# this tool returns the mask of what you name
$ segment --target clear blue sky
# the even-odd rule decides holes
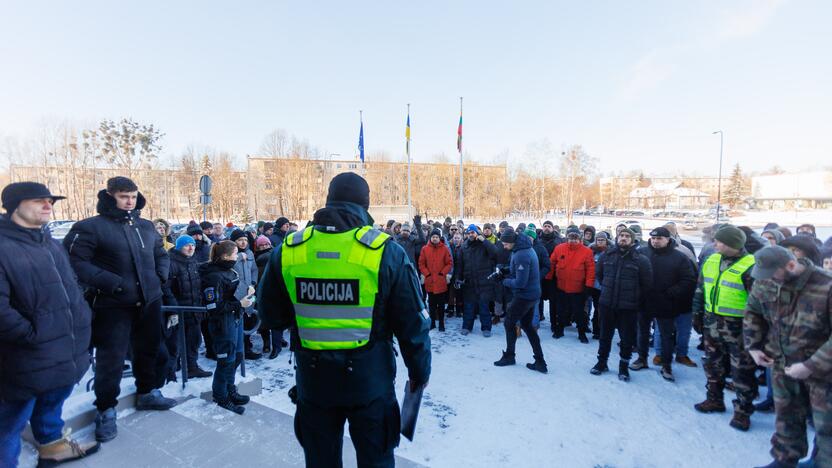
[[[265,133],[281,127],[333,153],[356,154],[359,108],[365,112],[366,151],[404,152],[405,105],[411,102],[414,156],[419,161],[441,151],[454,158],[459,96],[465,96],[464,145],[474,159],[487,161],[505,150],[520,160],[528,144],[545,137],[556,145],[579,143],[600,160],[603,172],[637,169],[653,172],[684,170],[715,175],[720,140],[710,132],[724,128],[726,158],[751,170],[771,167],[800,168],[832,162],[832,27],[832,3],[825,0],[787,1],[549,1],[531,2],[431,1],[414,2],[188,2],[36,1],[4,2],[0,16],[0,138],[31,135],[45,119],[67,119],[81,124],[125,116],[157,124],[165,133],[165,153],[177,155],[189,144],[205,144],[243,156],[255,153]]]

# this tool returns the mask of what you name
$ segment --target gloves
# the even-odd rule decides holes
[[[414,226],[420,226],[421,224],[421,215],[415,215],[413,219]]]
[[[703,334],[703,314],[699,313],[694,313],[693,315],[692,326],[694,330],[699,334]]]
[[[450,284],[450,282],[452,278],[452,274],[447,274],[446,277],[446,284]]]
[[[168,317],[167,321],[166,328],[171,328],[175,326],[179,323],[179,318],[178,314],[173,314]]]

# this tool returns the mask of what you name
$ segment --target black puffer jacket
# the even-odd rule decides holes
[[[697,280],[692,261],[678,249],[674,239],[670,239],[668,246],[661,249],[654,248],[649,240],[639,251],[650,261],[653,277],[650,295],[645,296],[644,305],[644,310],[653,315],[660,318],[672,318],[691,311],[691,303]]]
[[[239,300],[234,296],[240,281],[237,273],[233,268],[236,261],[216,261],[202,264],[198,268],[202,301],[206,307],[209,320],[223,319],[227,314],[239,318],[242,314],[242,306]]]
[[[136,208],[129,212],[117,208],[115,199],[103,189],[98,194],[97,216],[76,222],[64,240],[64,246],[68,249],[71,263],[82,286],[91,290],[95,296],[93,304],[94,308],[109,308],[139,306],[161,299],[162,295],[161,285],[166,281],[169,270],[169,259],[161,238],[150,221],[139,217],[147,201],[139,192]]]
[[[539,237],[540,242],[543,244],[547,251],[547,257],[551,255],[555,247],[564,241],[562,237],[558,233],[552,232],[551,234],[541,233]]]
[[[65,251],[46,231],[27,229],[18,226],[4,217],[0,217],[0,401],[26,400],[48,391],[76,384],[88,369],[90,361],[89,351],[91,328],[91,313],[78,285]]]
[[[175,249],[170,249],[168,253],[170,260],[170,270],[168,280],[164,285],[165,301],[166,305],[193,306],[202,306],[200,276],[198,271],[199,263],[195,256],[187,257]]]
[[[653,278],[652,268],[648,259],[633,247],[625,251],[616,246],[601,255],[596,265],[596,278],[601,287],[600,304],[606,307],[625,310],[638,310],[642,307],[644,298],[650,292],[650,288]]]
[[[498,247],[486,240],[484,241],[466,239],[463,245],[461,262],[462,278],[465,282],[463,289],[465,303],[488,302],[494,301],[497,283],[486,278],[495,271]]]

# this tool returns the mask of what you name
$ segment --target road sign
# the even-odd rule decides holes
[[[207,175],[203,175],[200,179],[199,184],[199,189],[203,195],[210,195],[212,187],[212,181],[211,177]]]

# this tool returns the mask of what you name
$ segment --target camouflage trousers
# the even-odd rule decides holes
[[[772,383],[776,415],[775,432],[771,438],[772,446],[771,453],[774,458],[785,464],[796,464],[799,459],[806,456],[808,448],[807,437],[807,418],[810,410],[814,420],[818,453],[815,459],[815,467],[832,467],[832,382],[821,379],[808,379],[804,381],[795,380],[785,375],[783,363],[779,361],[772,370]]]
[[[730,374],[736,391],[737,399],[733,401],[735,411],[751,415],[754,410],[753,402],[757,395],[758,387],[755,376],[756,364],[744,347],[742,332],[743,318],[725,317],[706,312],[704,319],[704,346],[705,350],[704,369],[708,383],[708,394],[715,399],[722,401],[726,377]]]

